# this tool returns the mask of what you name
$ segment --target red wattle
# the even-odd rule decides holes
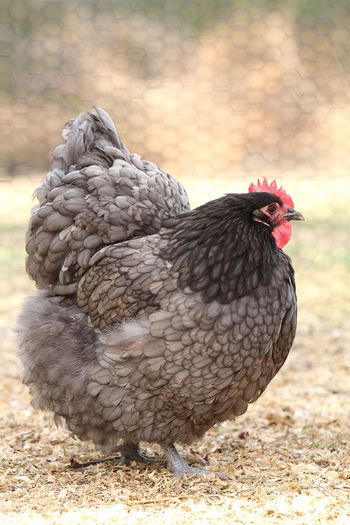
[[[286,221],[282,221],[278,227],[275,227],[272,233],[275,239],[277,247],[281,249],[287,244],[291,237],[292,231],[292,229],[290,223]]]

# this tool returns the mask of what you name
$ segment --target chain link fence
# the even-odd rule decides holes
[[[246,172],[262,174],[277,170],[312,175],[319,174],[347,173],[349,166],[348,145],[350,141],[350,2],[326,0],[199,0],[195,1],[175,0],[2,0],[2,21],[1,37],[3,50],[1,119],[2,123],[1,152],[1,170],[5,177],[48,170],[50,150],[60,141],[60,130],[68,119],[96,104],[107,110],[117,122],[124,142],[129,148],[156,162],[176,176],[187,175],[209,177]]]

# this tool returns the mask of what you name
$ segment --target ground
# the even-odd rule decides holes
[[[116,469],[114,462],[91,466],[82,471],[69,468],[70,457],[81,460],[97,457],[93,447],[75,440],[64,430],[55,428],[50,415],[32,410],[27,390],[21,383],[21,368],[16,353],[15,321],[22,301],[34,289],[24,272],[24,233],[31,205],[30,195],[39,182],[38,178],[18,178],[1,182],[0,237],[1,292],[0,313],[1,368],[0,373],[0,463],[1,519],[3,523],[43,523],[47,524],[84,523],[201,524],[205,523],[238,524],[288,523],[307,524],[344,524],[350,521],[350,431],[349,427],[350,389],[349,375],[350,251],[348,233],[350,209],[347,205],[350,184],[343,174],[317,180],[301,172],[297,177],[284,177],[282,182],[294,197],[295,207],[304,213],[307,222],[293,225],[293,237],[286,250],[292,256],[296,270],[299,301],[299,325],[295,344],[286,364],[262,397],[239,419],[214,428],[200,441],[181,451],[190,463],[207,464],[210,470],[224,472],[231,480],[223,481],[214,476],[176,480],[162,465],[152,468],[133,465],[129,468]],[[249,179],[223,177],[219,180],[182,180],[189,188],[193,205],[230,191],[245,191]]]

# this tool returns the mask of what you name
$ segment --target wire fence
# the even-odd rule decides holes
[[[273,170],[302,172],[311,175],[347,172],[349,168],[350,118],[350,3],[346,0],[302,0],[215,0],[147,0],[2,0],[2,44],[3,50],[1,120],[1,169],[6,176],[47,170],[50,152],[60,140],[60,130],[68,119],[94,105],[103,106],[115,118],[127,147],[158,163],[177,177],[182,173],[205,177],[247,172],[263,173]]]

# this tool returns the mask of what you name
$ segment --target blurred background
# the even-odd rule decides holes
[[[283,499],[283,512],[289,507],[287,522],[315,522],[313,511],[317,507],[322,524],[349,508],[349,471],[344,468],[349,456],[350,292],[350,153],[350,1],[342,0],[1,0],[0,197],[0,436],[2,431],[0,483],[4,495],[4,509],[18,513],[14,522],[19,523],[23,508],[56,510],[79,507],[86,491],[84,484],[72,485],[70,475],[59,485],[56,471],[49,475],[45,457],[64,472],[67,454],[82,454],[86,448],[50,426],[49,418],[31,410],[27,390],[22,386],[14,325],[21,305],[34,288],[24,272],[24,237],[32,204],[31,195],[49,168],[51,152],[61,141],[61,130],[67,120],[97,104],[107,110],[118,125],[125,146],[169,171],[187,187],[193,207],[227,192],[246,191],[250,182],[264,176],[284,186],[307,221],[293,225],[293,237],[284,250],[293,257],[299,300],[299,324],[295,345],[284,369],[261,400],[238,423],[230,423],[226,452],[232,465],[236,465],[237,449],[245,464],[246,486],[251,487],[259,501],[241,496],[250,517],[241,523],[266,523]],[[128,504],[129,487],[120,495],[118,480],[107,473],[110,499]],[[106,491],[96,494],[92,489],[91,508],[102,509]],[[226,501],[213,488],[215,512],[228,507]],[[265,475],[250,455],[254,450],[268,462]],[[237,469],[234,508],[243,485]],[[206,489],[198,497],[206,514],[209,503]],[[203,456],[212,450],[210,436],[201,444]],[[159,485],[152,486],[146,498],[158,499]],[[271,466],[269,453],[280,460],[279,466]],[[237,437],[246,424],[248,438]],[[42,466],[39,480],[35,465],[38,460]],[[261,522],[257,518],[257,511],[265,513]]]
[[[306,167],[309,175],[347,172],[350,164],[347,148],[350,137],[350,2],[344,0],[171,0],[2,0],[3,92],[1,113],[3,121],[2,166],[7,176],[47,169],[51,151],[58,140],[63,123],[77,113],[97,103],[112,113],[129,148],[155,160],[176,176],[187,174],[219,177],[239,171],[262,172],[272,169],[305,173]]]

